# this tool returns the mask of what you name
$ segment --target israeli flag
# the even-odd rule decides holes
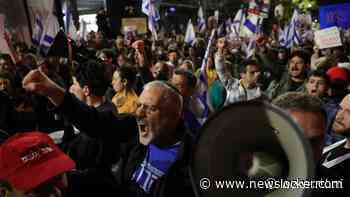
[[[243,26],[243,33],[242,31],[243,36],[248,37],[250,37],[256,34],[259,30],[259,24],[260,24],[262,19],[260,15],[260,9],[254,0],[253,0],[249,2],[248,15],[245,20]]]
[[[206,28],[206,23],[203,12],[202,6],[200,6],[198,12],[198,17],[197,21],[198,20],[197,22],[198,30],[201,32],[205,30]]]
[[[64,18],[65,30],[66,33],[71,39],[76,40],[77,40],[78,36],[77,31],[73,22],[73,20],[71,12],[68,5],[66,3],[65,6],[65,14],[64,12],[65,16]]]
[[[301,43],[301,39],[299,33],[297,29],[298,23],[299,14],[300,14],[298,9],[296,8],[295,7],[291,21],[285,28],[284,33],[284,47],[289,48],[293,47],[294,45],[298,45]]]
[[[232,20],[233,19],[229,18],[225,21],[225,30],[227,34],[231,33],[232,32],[231,28],[232,24]]]
[[[215,30],[212,30],[212,32],[206,49],[205,54],[200,70],[199,76],[198,87],[196,95],[197,97],[200,101],[203,104],[204,108],[202,115],[199,117],[201,117],[201,121],[203,121],[207,119],[212,108],[211,105],[210,98],[208,94],[208,80],[206,72],[206,67],[208,59],[209,53],[215,34]]]
[[[45,54],[47,54],[54,41],[56,36],[59,31],[59,24],[57,20],[56,16],[52,15],[49,15],[46,21],[44,28],[44,34],[40,43],[40,47],[42,52]]]
[[[148,28],[151,32],[155,40],[158,40],[158,37],[156,27],[156,21],[154,17],[150,16],[148,16]]]
[[[160,20],[160,16],[159,12],[156,8],[155,6],[156,0],[142,0],[142,12],[148,16],[152,16],[154,21],[156,21]]]
[[[59,24],[55,15],[50,14],[45,21],[42,16],[41,18],[39,15],[36,15],[35,20],[35,27],[34,25],[32,40],[33,44],[37,46],[39,53],[39,51],[46,55],[48,52],[50,48],[53,43],[56,36],[59,31]]]
[[[242,31],[243,36],[250,37],[254,36],[254,35],[260,31],[260,26],[262,18],[259,16],[252,14],[248,16],[244,22],[243,27],[243,33]]]
[[[40,46],[40,43],[43,35],[44,29],[44,22],[43,18],[38,15],[35,16],[35,20],[32,36],[32,41],[34,45],[39,46]]]
[[[193,25],[191,21],[191,19],[189,19],[186,30],[185,39],[184,37],[184,42],[188,44],[193,45],[195,38],[195,33]]]
[[[238,38],[240,36],[241,28],[241,27],[245,20],[245,16],[243,10],[241,9],[240,8],[237,12],[231,25],[231,31],[235,33]]]
[[[156,28],[157,21],[160,20],[160,15],[158,10],[156,9],[155,4],[156,1],[154,0],[143,0],[142,3],[142,12],[148,16],[148,28],[152,33],[152,34],[156,41],[158,38]]]
[[[285,36],[283,35],[285,35],[284,31],[280,28],[279,27],[278,33],[278,37],[279,45],[281,46],[285,46]]]
[[[249,41],[249,43],[247,47],[246,48],[246,59],[248,59],[252,57],[255,53],[256,46],[256,42],[255,37],[251,37]]]

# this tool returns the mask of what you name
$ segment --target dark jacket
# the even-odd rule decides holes
[[[165,175],[155,182],[151,190],[150,194],[145,193],[135,182],[131,181],[133,174],[137,167],[141,164],[145,157],[147,149],[147,147],[137,142],[128,145],[123,152],[122,158],[118,164],[117,169],[113,173],[117,181],[118,185],[122,188],[127,188],[121,190],[121,196],[154,197],[174,197],[183,196],[190,197],[194,195],[189,176],[189,171],[188,167],[189,161],[189,156],[191,145],[192,139],[189,135],[185,134],[181,145],[178,153],[177,159],[171,167],[166,175]],[[184,129],[183,127],[180,129]]]
[[[0,129],[4,130],[5,131],[11,135],[15,134],[16,132],[31,131],[35,130],[36,126],[37,119],[37,115],[35,113],[29,112],[17,112],[12,101],[8,95],[2,91],[0,91]]]
[[[272,81],[271,82],[265,92],[267,93],[268,98],[272,100],[280,95],[284,94],[284,93],[292,91],[301,92],[305,92],[305,87],[306,79],[303,83],[299,83],[297,87],[295,83],[293,86],[293,82],[290,78],[288,74],[289,73],[284,73],[280,81],[276,80]]]
[[[136,168],[140,165],[144,158],[146,153],[147,147],[140,144],[137,135],[137,125],[135,117],[121,114],[115,115],[113,113],[105,112],[99,112],[95,109],[86,105],[78,100],[72,95],[70,93],[66,93],[63,103],[56,109],[62,114],[82,131],[86,132],[89,136],[104,139],[115,139],[115,148],[120,148],[122,143],[125,143],[122,149],[122,153],[119,161],[112,170],[115,179],[113,181],[121,196],[150,196],[154,197],[163,196],[187,196],[193,196],[192,188],[188,176],[188,156],[191,142],[191,138],[185,137],[178,153],[177,159],[166,174],[155,182],[150,194],[147,194],[132,181],[131,178]],[[179,129],[183,129],[185,127],[179,127]]]
[[[76,163],[76,168],[80,170],[84,170],[92,168],[98,168],[102,170],[109,169],[111,164],[118,162],[119,152],[115,148],[114,139],[109,139],[108,141],[99,139],[92,138],[90,137],[82,131],[74,137],[74,130],[69,132],[73,132],[74,139],[68,142],[67,150],[68,154]],[[106,112],[110,111],[115,114],[117,114],[117,110],[113,103],[107,100],[106,102],[100,106],[95,109],[100,112]],[[66,130],[65,133],[66,136]]]

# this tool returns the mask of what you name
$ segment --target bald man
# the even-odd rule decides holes
[[[176,89],[169,84],[159,81],[154,81],[146,84],[139,98],[136,112],[136,116],[126,115],[121,114],[117,116],[111,113],[99,112],[95,109],[88,106],[60,87],[39,70],[33,70],[23,79],[23,86],[27,91],[39,94],[47,97],[57,108],[57,110],[79,127],[90,136],[105,139],[115,139],[117,149],[121,143],[126,142],[135,141],[132,143],[128,143],[123,153],[117,166],[111,170],[114,176],[114,180],[119,189],[116,195],[125,196],[134,196],[142,194],[142,196],[194,196],[187,173],[188,159],[185,155],[189,151],[187,148],[191,137],[187,137],[181,118],[183,105],[182,97]]]

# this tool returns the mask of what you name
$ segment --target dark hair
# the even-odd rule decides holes
[[[112,58],[114,61],[115,57],[115,54],[113,50],[111,49],[109,49],[105,48],[101,50],[100,53],[104,53],[105,54],[107,58]]]
[[[137,73],[135,68],[130,66],[122,66],[116,69],[116,70],[119,74],[120,78],[123,80],[123,79],[127,80],[127,88],[129,89],[133,87],[136,81],[136,75]]]
[[[310,55],[306,52],[302,50],[294,50],[293,52],[292,50],[291,56],[290,54],[289,60],[296,56],[301,58],[302,60],[303,58],[304,64],[310,64]]]
[[[308,79],[309,81],[310,77],[315,76],[313,77],[318,77],[323,78],[328,85],[330,84],[330,79],[326,72],[327,71],[321,68],[314,70],[309,73],[308,75]]]
[[[321,99],[315,96],[312,96],[302,92],[288,92],[286,93],[281,95],[272,101],[273,104],[283,109],[288,110],[296,110],[308,112],[317,112],[321,113],[326,119],[326,112],[324,108],[323,107],[323,103]]]
[[[106,78],[105,73],[105,67],[104,65],[92,60],[88,61],[83,64],[79,64],[75,69],[74,76],[75,76],[77,81],[80,85],[81,87],[86,86],[88,86],[91,90],[92,94],[98,96],[104,96],[107,89],[109,85],[109,80]]]
[[[187,83],[188,87],[192,89],[196,87],[197,82],[197,78],[195,77],[193,73],[186,70],[180,69],[176,69],[174,72],[174,74],[178,75],[182,75],[183,76],[187,79]]]
[[[254,65],[260,67],[257,61],[250,59],[245,60],[243,61],[241,66],[239,68],[239,73],[245,73],[246,71],[247,66],[250,65]]]

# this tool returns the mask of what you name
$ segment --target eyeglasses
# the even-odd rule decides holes
[[[151,114],[157,112],[159,109],[159,107],[152,105],[148,105],[140,103],[137,103],[137,110],[141,110],[141,109],[145,111],[147,114]]]

